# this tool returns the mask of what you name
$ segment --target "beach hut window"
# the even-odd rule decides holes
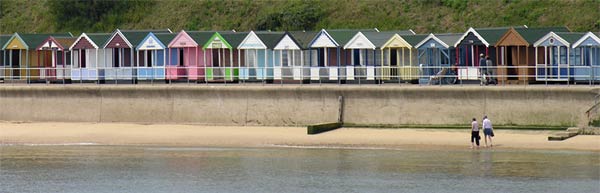
[[[560,58],[561,64],[566,64],[567,62],[567,47],[563,46],[561,46],[560,49]]]
[[[57,60],[56,64],[59,65],[64,65],[63,60],[63,55],[64,55],[62,51],[57,51],[56,56],[56,60]]]
[[[81,50],[80,52],[79,50],[79,54],[80,66],[81,68],[85,68],[86,66],[86,52],[85,50]]]
[[[285,67],[289,67],[289,62],[290,64],[288,53],[290,51],[286,50],[282,50],[281,53],[282,51],[281,59],[282,57],[282,66]]]
[[[354,66],[358,66],[362,64],[361,63],[360,50],[358,49],[354,49],[352,53],[352,61],[354,65]]]
[[[254,67],[258,66],[256,64],[256,50],[247,50],[246,53],[245,64],[246,62],[247,67]]]
[[[113,48],[113,57],[114,55],[113,59],[114,59],[113,63],[113,67],[119,67],[121,62],[120,59],[120,55],[119,48],[115,48],[114,50]]]
[[[152,67],[154,52],[155,51],[147,51],[146,56],[146,67]]]
[[[4,52],[6,52],[2,50],[1,52],[0,50],[0,66],[5,66],[4,62],[5,60],[4,56],[5,58],[5,56]]]
[[[21,50],[15,51],[17,50],[11,50],[11,55],[12,59],[11,63],[13,68],[15,68],[19,67],[20,55]]]
[[[184,66],[184,49],[179,49],[179,55],[178,53],[179,59],[179,66]]]
[[[580,62],[581,64],[581,59],[580,48],[574,48],[572,52],[570,53],[571,61],[571,65],[581,65]]]
[[[367,58],[366,57],[367,61],[367,66],[374,66],[375,64],[375,52],[372,50],[365,50]]]
[[[65,65],[70,65],[72,64],[71,59],[72,52],[68,51],[66,51],[65,54]]]
[[[581,49],[582,56],[581,57],[582,62],[581,63],[586,66],[590,66],[590,62],[588,58],[590,57],[590,47],[583,47],[578,49]]]

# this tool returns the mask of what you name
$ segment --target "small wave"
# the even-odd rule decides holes
[[[55,143],[41,144],[23,143],[4,143],[0,144],[0,146],[84,146],[101,145],[97,143],[85,142],[83,143]]]
[[[293,145],[273,144],[267,144],[268,147],[275,147],[288,148],[309,149],[342,149],[363,150],[403,150],[402,148],[388,147],[367,147],[349,146],[329,145]]]

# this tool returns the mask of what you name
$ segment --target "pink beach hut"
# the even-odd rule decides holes
[[[168,55],[169,61],[166,67],[166,80],[197,80],[205,81],[205,66],[204,51],[202,48],[203,44],[215,33],[213,32],[187,31],[182,30],[168,45],[169,50]]]

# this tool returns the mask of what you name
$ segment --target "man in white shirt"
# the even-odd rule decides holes
[[[487,116],[484,116],[482,123],[483,129],[485,146],[487,147],[488,145],[488,138],[490,142],[490,147],[493,146],[492,141],[492,137],[494,137],[493,129],[491,121],[489,120]]]

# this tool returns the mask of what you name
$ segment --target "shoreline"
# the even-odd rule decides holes
[[[124,123],[76,123],[54,122],[0,122],[0,147],[5,146],[83,145],[118,146],[162,146],[185,147],[238,147],[261,148],[323,148],[340,149],[344,148],[353,149],[449,149],[470,149],[470,131],[457,129],[385,129],[363,128],[343,128],[316,135],[306,135],[306,127],[269,127],[247,126],[214,126],[179,124],[146,124]],[[600,136],[581,135],[562,141],[547,141],[548,135],[559,131],[519,130],[495,130],[494,148],[486,148],[480,147],[479,150],[498,149],[577,150],[600,152]]]

